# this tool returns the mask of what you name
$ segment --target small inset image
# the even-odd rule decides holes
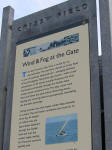
[[[77,114],[75,114],[77,113],[73,114],[61,116],[49,118],[46,119],[46,127],[45,144],[54,144],[58,143],[73,142],[78,141],[78,123]]]

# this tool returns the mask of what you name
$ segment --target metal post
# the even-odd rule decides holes
[[[3,9],[3,13],[2,28],[1,33],[0,50],[0,150],[4,149],[3,148],[3,144],[4,130],[5,113],[6,103],[7,86],[8,75],[9,61],[10,56],[11,42],[11,37],[12,33],[11,28],[13,22],[14,14],[14,10],[9,6]]]
[[[106,150],[111,150],[112,148],[112,11],[111,13],[112,7],[112,1],[110,0],[99,0],[100,2],[100,13],[101,31],[101,40],[102,54],[102,58],[103,80],[103,91],[104,109],[104,114],[105,132],[105,144]]]

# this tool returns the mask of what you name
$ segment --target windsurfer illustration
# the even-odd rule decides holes
[[[67,135],[65,131],[64,130],[64,129],[67,124],[69,120],[67,120],[67,122],[66,120],[64,124],[56,135],[57,136],[66,136]]]

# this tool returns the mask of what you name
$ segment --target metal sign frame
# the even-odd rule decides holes
[[[112,114],[112,11],[111,13],[112,5],[112,1],[110,0],[99,0],[100,6],[100,13],[101,31],[101,40],[102,58],[102,73],[103,97],[104,112],[103,113],[104,126],[105,128],[104,135],[105,145],[104,145],[106,150],[111,150],[112,148]]]
[[[7,87],[7,98],[3,100],[5,101],[6,99],[6,104],[5,123],[4,122],[5,127],[4,132],[2,132],[3,137],[2,143],[3,141],[3,147],[2,145],[3,150],[9,150],[10,138],[11,115],[12,105],[13,88],[14,80],[15,57],[16,53],[16,44],[25,41],[30,40],[36,36],[44,36],[46,33],[51,32],[51,33],[54,31],[71,24],[76,24],[77,22],[81,22],[85,20],[89,20],[89,25],[90,47],[90,59],[91,89],[91,100],[92,122],[92,149],[95,150],[101,150],[102,148],[101,133],[101,119],[100,98],[100,89],[99,76],[98,55],[98,50],[97,29],[97,25],[96,8],[96,4],[95,0],[79,0],[73,1],[75,0],[70,0],[68,1],[63,3],[44,10],[13,21],[13,18],[12,21],[12,25],[8,25],[8,29],[13,32],[12,33],[11,43],[10,50],[11,48],[10,55],[10,66],[9,71],[8,84],[4,85]],[[11,9],[13,8],[8,7],[4,9],[4,13],[7,17],[9,11],[13,10]],[[2,41],[6,38],[7,38],[7,35],[3,34],[1,38]],[[1,43],[1,48],[2,46],[2,42]],[[7,50],[4,52],[7,53]],[[11,15],[13,14],[12,12]]]

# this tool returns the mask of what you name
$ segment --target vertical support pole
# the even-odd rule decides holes
[[[100,4],[100,13],[101,31],[101,38],[102,56],[102,60],[103,78],[103,90],[104,108],[104,114],[105,132],[105,144],[106,150],[112,150],[112,11],[111,13],[112,7],[112,1],[110,0],[99,0]]]
[[[9,68],[8,70],[9,66],[9,62],[11,46],[11,38],[12,32],[11,28],[13,21],[14,15],[14,11],[10,6],[3,8],[3,13],[2,28],[1,33],[0,50],[0,150],[3,150],[3,146],[4,130],[5,113],[6,109],[6,102],[7,88],[8,74]]]

